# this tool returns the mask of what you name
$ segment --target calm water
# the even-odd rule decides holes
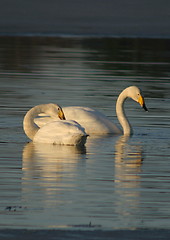
[[[170,228],[170,96],[170,42],[166,40],[105,39],[57,38],[4,38],[0,37],[0,104],[1,108],[0,129],[0,228],[73,228],[77,227],[86,228],[132,229],[141,228]],[[134,136],[128,139],[121,136],[111,136],[99,138],[89,137],[85,148],[80,148],[69,146],[57,146],[29,143],[22,129],[22,121],[25,113],[30,107],[43,103],[55,102],[62,106],[75,105],[88,106],[99,110],[104,113],[112,120],[118,124],[115,113],[115,102],[118,95],[128,85],[136,85],[142,88],[149,112],[145,112],[139,105],[129,99],[125,105],[127,114],[134,129]]]

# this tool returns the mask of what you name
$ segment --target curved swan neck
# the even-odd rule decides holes
[[[23,123],[23,127],[26,135],[32,140],[39,129],[39,128],[34,122],[34,118],[39,115],[38,114],[42,113],[46,113],[47,112],[49,108],[49,104],[41,104],[43,105],[39,105],[34,107],[27,112],[24,118]]]
[[[122,91],[117,100],[116,105],[116,111],[117,117],[123,129],[123,134],[126,135],[131,135],[133,133],[132,128],[125,114],[124,109],[124,103],[127,97],[128,97],[126,92],[126,88],[124,91]]]
[[[23,128],[25,132],[25,133],[32,141],[39,128],[34,122],[34,118],[40,113],[41,113],[41,108],[39,106],[41,105],[37,106],[29,110],[26,114],[23,121]]]

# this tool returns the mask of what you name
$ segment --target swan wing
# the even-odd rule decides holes
[[[68,145],[84,145],[86,141],[87,135],[84,130],[84,128],[74,121],[56,120],[58,121],[53,121],[46,124],[41,128],[38,131],[33,140],[35,142],[49,143],[53,144]]]
[[[73,119],[78,122],[78,123],[84,127],[87,134],[111,134],[109,133],[119,134],[121,133],[120,129],[105,116],[105,115],[98,111],[91,108],[75,106],[76,107],[64,107],[63,110],[67,120],[72,119]]]

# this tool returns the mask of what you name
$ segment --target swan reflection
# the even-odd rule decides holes
[[[142,157],[142,149],[140,145],[136,143],[137,144],[128,144],[128,140],[131,139],[127,136],[121,136],[118,140],[115,145],[115,164],[116,170],[115,172],[116,180],[122,182],[126,182],[126,181],[134,179],[135,180],[139,178],[139,175],[137,175],[141,170],[141,165],[143,160]]]
[[[51,144],[36,143],[30,142],[24,147],[23,152],[23,166],[22,168],[24,172],[24,178],[29,175],[33,175],[37,173],[38,172],[45,177],[50,178],[48,179],[52,178],[52,174],[56,174],[57,172],[58,176],[57,177],[63,174],[63,171],[71,171],[72,167],[76,167],[80,159],[84,159],[85,158],[86,148],[83,146],[80,147],[76,146],[53,145]]]
[[[118,140],[115,145],[115,183],[116,205],[116,211],[120,218],[125,218],[123,223],[127,224],[134,220],[135,221],[139,218],[134,217],[134,214],[138,214],[139,201],[140,197],[140,178],[141,168],[143,160],[142,153],[142,148],[140,143],[133,143],[129,137],[125,136],[121,136]],[[126,216],[129,217],[126,222]]]
[[[67,188],[71,189],[76,184],[75,178],[80,178],[76,175],[81,172],[76,168],[81,169],[83,164],[85,164],[86,154],[86,149],[84,146],[80,147],[76,146],[63,146],[48,144],[43,144],[30,142],[24,147],[23,152],[23,164],[22,168],[23,174],[22,183],[23,197],[26,199],[30,198],[35,199],[35,195],[43,201],[46,197],[55,193],[63,191]]]

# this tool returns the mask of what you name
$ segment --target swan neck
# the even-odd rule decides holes
[[[128,135],[128,136],[132,134],[132,128],[126,116],[124,109],[124,103],[127,98],[127,95],[125,91],[123,91],[119,96],[117,100],[116,107],[116,111],[117,117],[123,129],[123,133],[124,135]]]
[[[29,110],[26,114],[23,121],[23,128],[25,133],[28,137],[28,139],[29,137],[32,141],[39,128],[34,122],[34,118],[39,114],[43,112],[45,112],[45,105],[40,105],[36,106]]]

